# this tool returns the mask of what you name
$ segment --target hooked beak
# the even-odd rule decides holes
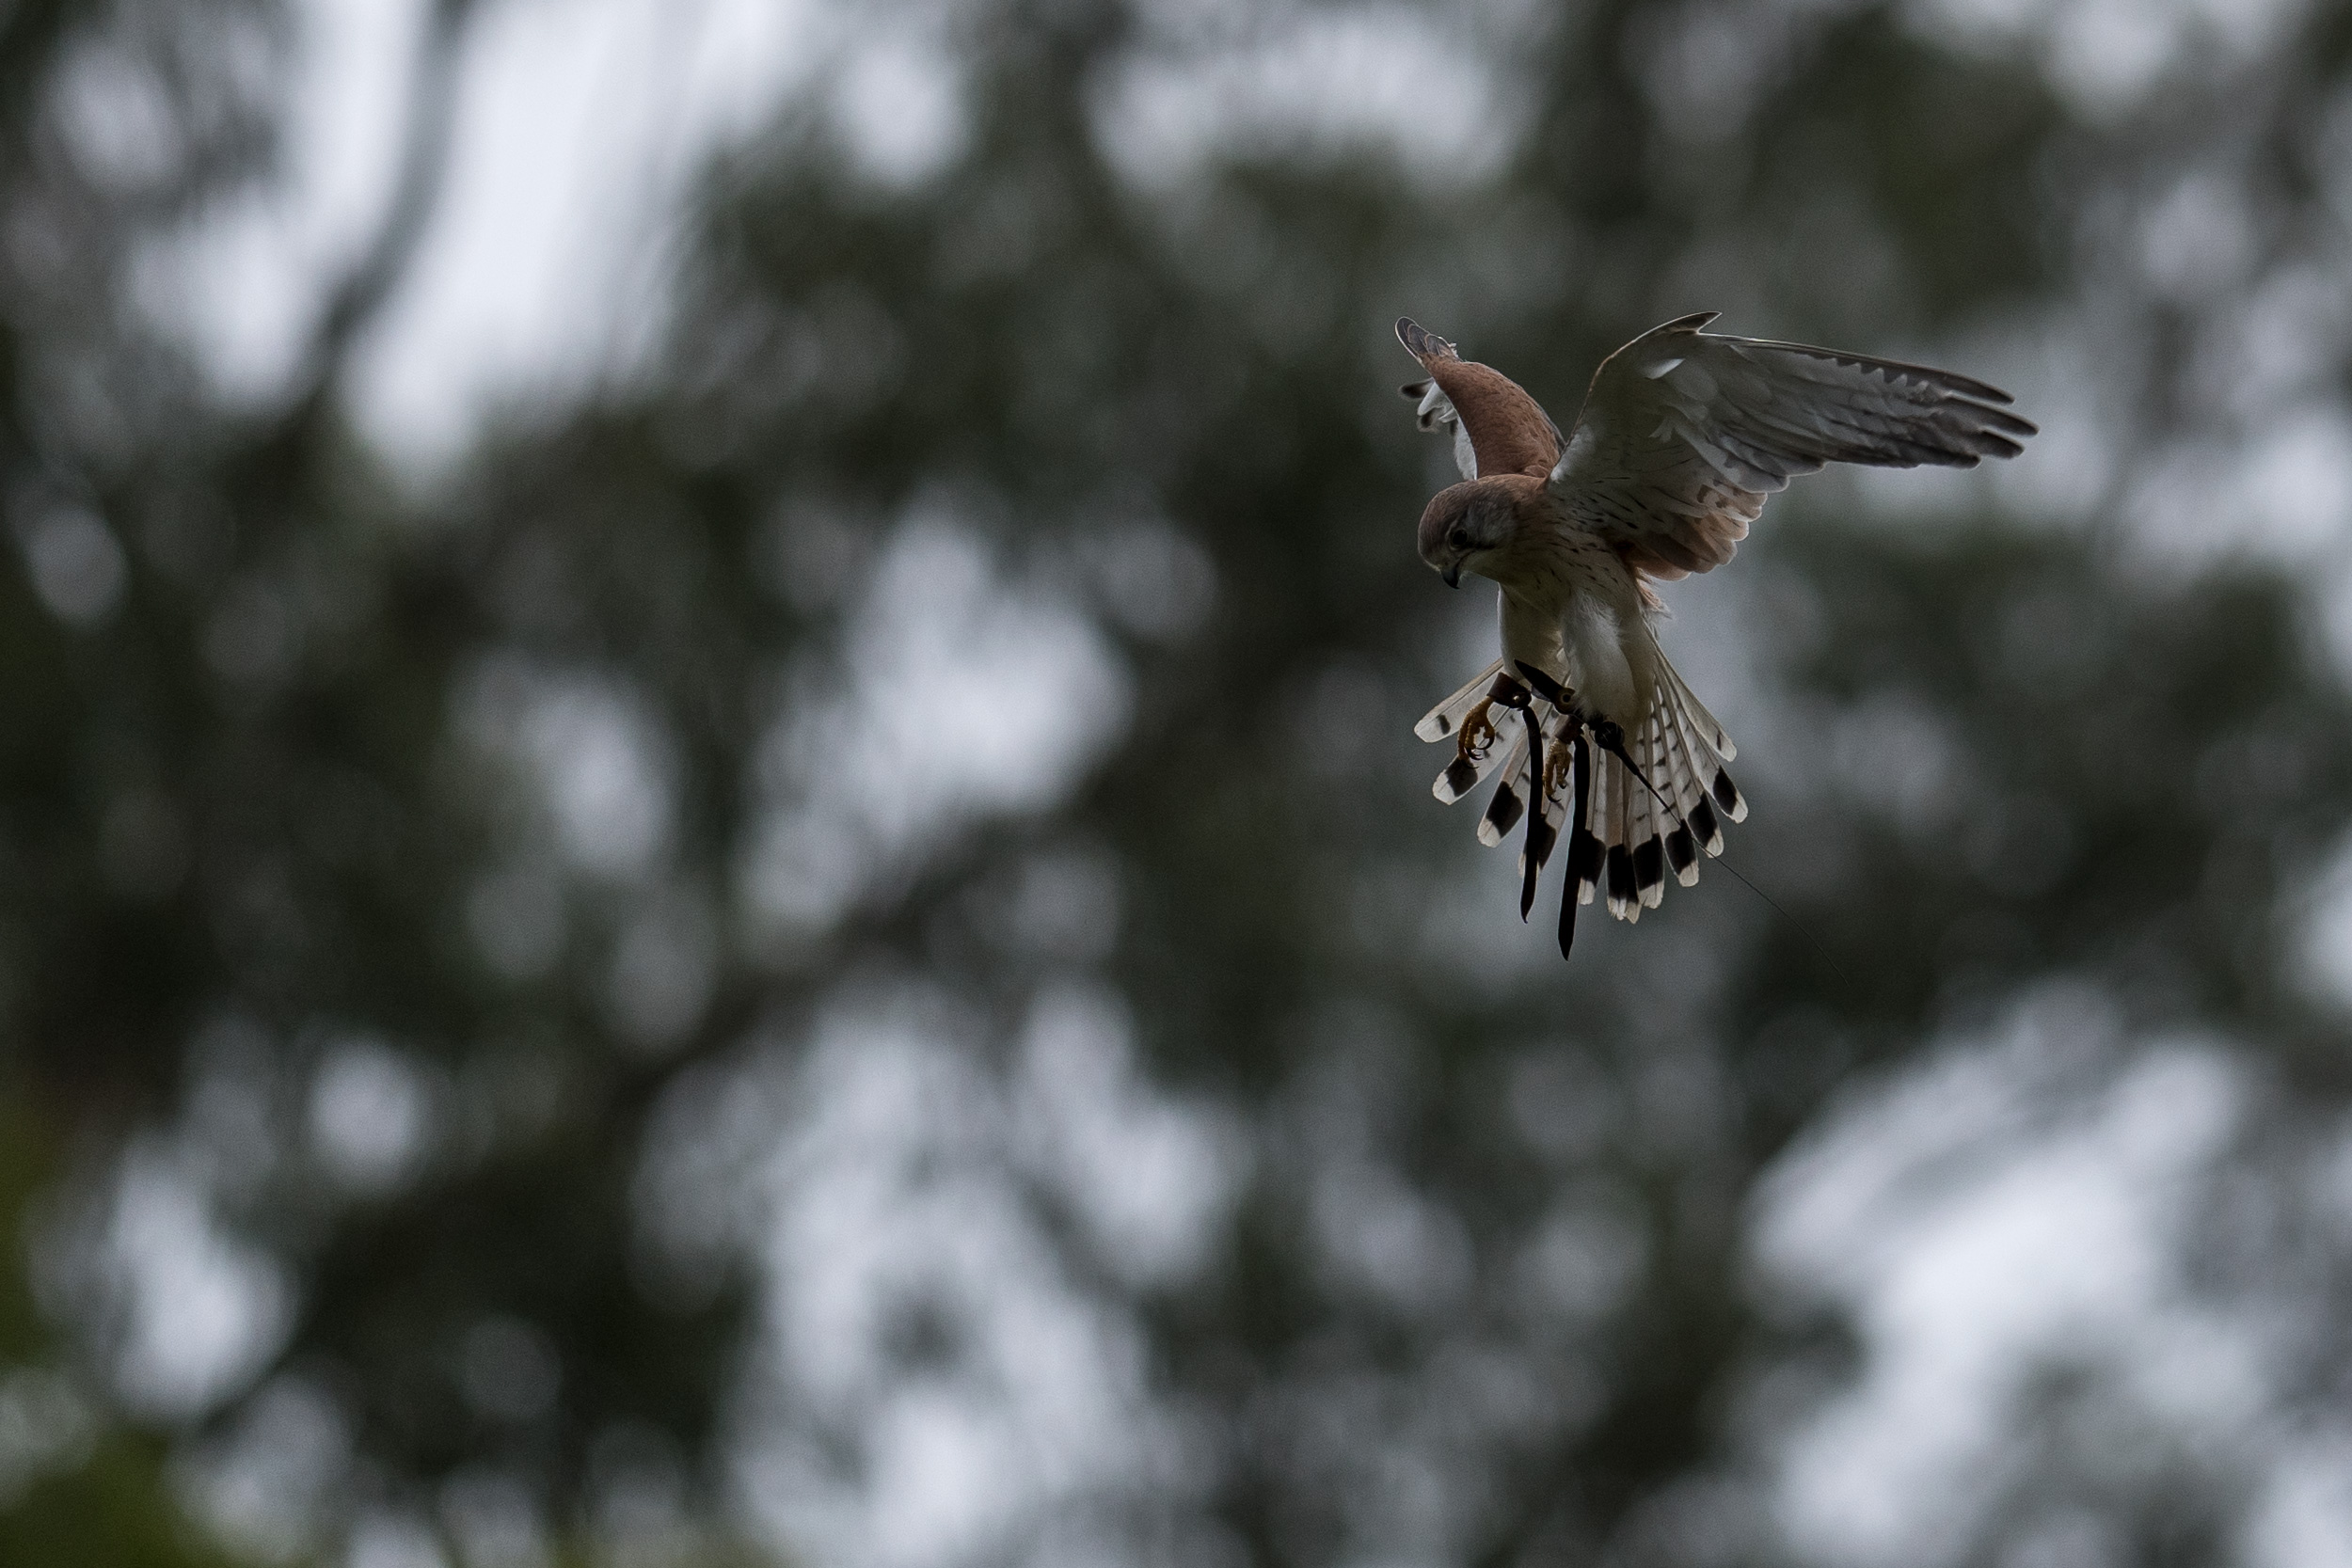
[[[1441,574],[1442,579],[1449,588],[1458,589],[1461,571],[1461,562],[1457,561],[1445,568]]]

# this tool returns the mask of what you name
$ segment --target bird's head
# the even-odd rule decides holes
[[[1444,489],[1430,501],[1420,521],[1417,540],[1420,558],[1454,588],[1465,569],[1491,577],[1489,556],[1510,543],[1518,523],[1511,499],[1490,481],[1470,481]]]

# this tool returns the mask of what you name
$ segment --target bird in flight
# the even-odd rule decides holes
[[[1662,901],[1665,876],[1694,884],[1699,856],[1722,853],[1721,820],[1742,821],[1747,807],[1725,768],[1737,748],[1663,654],[1654,633],[1664,608],[1652,586],[1727,562],[1771,494],[1834,461],[1881,467],[1975,467],[1983,457],[2014,457],[2037,427],[2009,411],[2007,392],[1952,372],[1807,346],[1707,333],[1712,311],[1655,326],[1604,359],[1567,436],[1520,386],[1405,318],[1396,332],[1428,377],[1403,387],[1424,430],[1450,434],[1462,482],[1438,492],[1420,518],[1418,554],[1453,587],[1469,572],[1500,585],[1502,657],[1419,721],[1422,739],[1454,739],[1457,752],[1434,787],[1451,804],[1500,768],[1501,781],[1478,829],[1483,843],[1499,844],[1524,814],[1521,918],[1565,822],[1570,837],[1558,941],[1568,954],[1577,908],[1603,892],[1611,914],[1631,922]]]

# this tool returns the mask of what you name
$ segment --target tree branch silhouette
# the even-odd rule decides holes
[[[339,385],[355,343],[387,303],[412,262],[437,207],[448,175],[458,75],[468,26],[480,8],[479,0],[432,0],[408,87],[401,163],[391,195],[373,237],[326,299],[285,404],[289,431],[304,430],[322,412]]]

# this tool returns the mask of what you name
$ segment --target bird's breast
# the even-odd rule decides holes
[[[1638,650],[1628,646],[1646,640],[1632,634],[1642,626],[1641,587],[1613,547],[1570,524],[1525,530],[1502,574],[1497,574],[1506,596],[1529,621],[1542,620],[1555,636],[1581,701],[1592,710],[1631,724],[1640,717],[1642,679],[1633,663]]]
[[[1593,535],[1569,526],[1551,525],[1529,530],[1508,559],[1499,580],[1524,600],[1564,612],[1574,600],[1597,596],[1613,606],[1636,594],[1631,574],[1614,549]]]

